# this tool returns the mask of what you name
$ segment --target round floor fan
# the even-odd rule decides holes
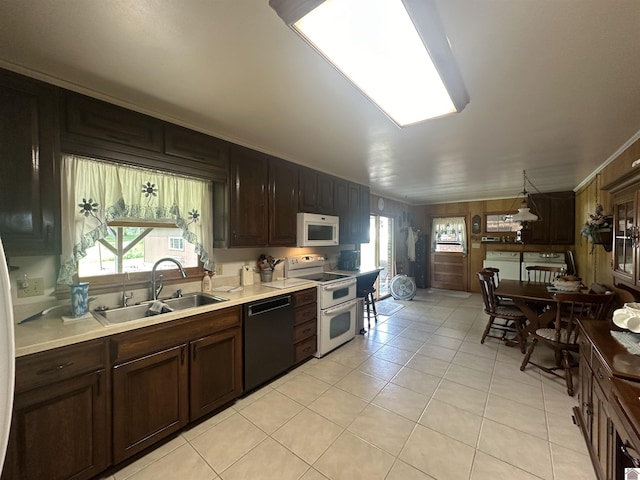
[[[397,300],[409,300],[413,299],[416,293],[416,285],[414,279],[410,277],[405,274],[399,274],[394,276],[390,283],[389,289],[393,298]]]

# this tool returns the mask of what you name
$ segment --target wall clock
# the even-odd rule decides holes
[[[384,199],[380,197],[378,200],[378,209],[381,211],[385,210],[384,209]]]

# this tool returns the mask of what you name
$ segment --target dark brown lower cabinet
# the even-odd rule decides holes
[[[106,369],[98,366],[106,361],[105,341],[95,341],[18,358],[16,362],[16,391],[10,437],[2,478],[4,480],[60,480],[67,479],[80,480],[92,478],[110,465],[109,451],[110,435],[108,405],[109,390]]]
[[[242,338],[240,328],[233,328],[219,333],[213,334],[190,343],[191,361],[190,378],[191,382],[190,403],[190,420],[195,420],[211,412],[238,397],[242,392]]]
[[[159,440],[179,430],[188,423],[188,372],[187,345],[183,344],[118,365],[113,368],[113,460],[117,463],[144,449]]]
[[[240,396],[242,392],[242,344],[240,307],[230,307],[116,335],[111,338],[113,359],[112,377],[113,389],[113,463],[117,464],[183,428],[190,422],[216,410]]]

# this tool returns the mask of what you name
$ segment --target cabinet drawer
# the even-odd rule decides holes
[[[295,344],[295,352],[294,363],[297,363],[309,357],[314,354],[317,350],[317,338],[314,334],[314,336],[307,339],[299,343]]]
[[[111,337],[111,348],[112,362],[117,363],[125,360],[152,353],[164,348],[168,348],[191,340],[195,340],[216,332],[241,325],[241,312],[240,307],[236,306],[172,321],[157,325],[119,334]]]
[[[162,125],[160,121],[151,117],[123,108],[85,96],[68,92],[65,96],[66,106],[66,118],[64,118],[64,129],[70,134],[83,136],[113,143],[135,147],[157,152],[161,152],[163,139],[162,132]]]
[[[302,323],[306,322],[312,319],[315,319],[317,315],[317,305],[314,301],[314,303],[308,304],[304,306],[295,309],[295,319],[294,321],[296,325]]]
[[[79,374],[104,368],[106,361],[106,341],[102,339],[83,343],[17,358],[16,363],[16,374],[15,387],[17,392],[28,390],[35,387],[73,377]]]
[[[317,323],[315,317],[313,320],[294,326],[294,344],[309,337],[317,334]]]
[[[609,370],[601,359],[597,352],[593,352],[592,357],[592,369],[594,378],[598,383],[602,389],[605,396],[609,398],[611,390],[611,386],[610,379],[612,375]]]
[[[316,301],[317,296],[317,292],[316,288],[307,289],[293,293],[294,299],[294,306],[299,307]]]

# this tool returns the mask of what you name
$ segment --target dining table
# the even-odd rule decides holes
[[[528,320],[524,330],[525,337],[534,332],[539,328],[547,326],[555,319],[557,308],[557,304],[554,298],[555,290],[551,284],[525,281],[511,280],[501,280],[495,290],[495,295],[500,298],[511,299],[516,307],[520,309]]]

